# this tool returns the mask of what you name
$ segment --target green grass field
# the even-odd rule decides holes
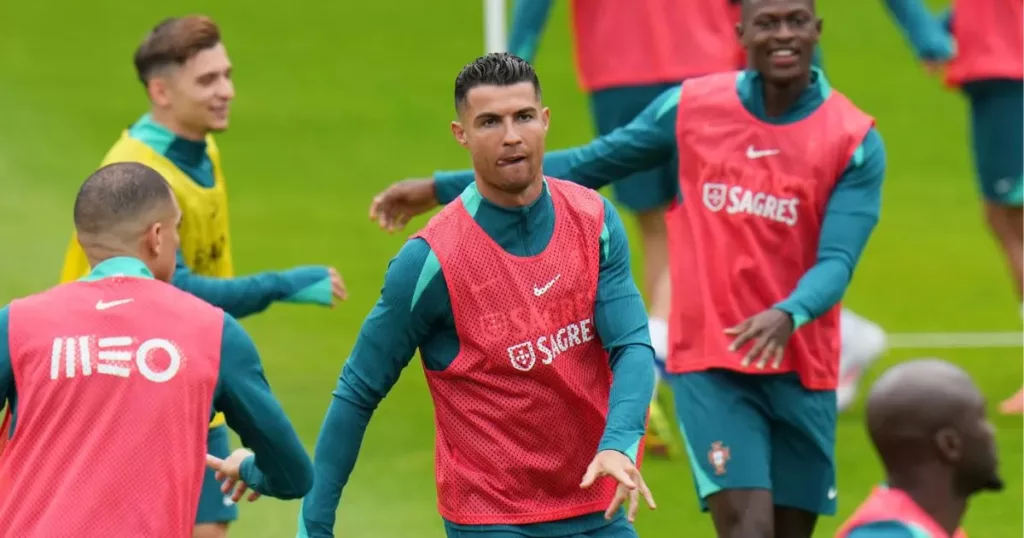
[[[281,305],[245,322],[261,349],[270,381],[311,452],[334,384],[364,316],[378,296],[386,264],[405,237],[382,234],[366,217],[371,196],[392,181],[469,164],[465,154],[449,136],[452,84],[458,69],[483,50],[481,2],[354,2],[181,1],[172,9],[142,2],[50,2],[7,2],[0,10],[0,240],[0,303],[54,285],[71,228],[71,205],[76,189],[119,134],[148,104],[130,66],[135,45],[159,18],[202,10],[219,20],[235,65],[237,90],[231,130],[219,138],[230,186],[236,267],[243,273],[310,263],[334,264],[344,275],[352,299],[336,310]],[[918,69],[878,2],[823,2],[826,62],[834,85],[875,116],[888,146],[889,166],[882,221],[860,266],[846,304],[894,332],[1020,331],[1020,319],[1005,266],[983,227],[966,144],[964,103]],[[433,419],[422,372],[415,361],[374,417],[339,513],[338,535],[357,538],[442,536],[433,483]],[[549,148],[582,143],[592,138],[587,103],[574,81],[566,7],[560,2],[536,62],[553,115]],[[686,462],[648,460],[643,471],[659,502],[657,512],[641,512],[637,528],[643,537],[713,537],[710,521],[698,512]],[[977,538],[1022,536],[1022,420],[997,417],[996,421],[1007,491],[983,496],[971,505],[965,528]],[[878,464],[865,438],[860,407],[842,417],[839,426],[840,517],[822,519],[817,536],[827,537],[880,478]],[[901,349],[890,352],[881,367],[915,356],[941,356],[967,367],[995,403],[1022,385],[1021,349]],[[298,504],[264,499],[244,507],[233,537],[293,537]]]

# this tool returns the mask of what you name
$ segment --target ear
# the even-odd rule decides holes
[[[823,19],[819,18],[816,21],[816,32],[818,35],[819,38],[823,30]]]
[[[743,24],[744,23],[740,22],[736,24],[735,28],[735,32],[738,40],[742,43],[744,37]]]
[[[548,131],[550,122],[550,110],[547,106],[541,109],[540,117],[545,133]]]
[[[459,121],[453,121],[451,124],[451,131],[453,135],[459,144],[465,148],[468,148],[468,143],[467,139],[466,132],[462,125]]]
[[[170,92],[171,90],[169,82],[166,78],[159,76],[153,76],[147,84],[147,92],[151,101],[158,107],[167,107],[170,103]]]
[[[961,436],[955,429],[946,427],[939,430],[935,435],[934,439],[937,448],[941,456],[948,461],[952,462],[956,462],[961,460],[963,456],[963,445]]]
[[[161,251],[164,246],[163,243],[162,232],[163,224],[160,222],[156,222],[148,227],[144,235],[144,246],[148,254],[150,254],[154,257],[159,257]]]

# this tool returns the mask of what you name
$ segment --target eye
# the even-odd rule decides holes
[[[520,113],[518,117],[519,121],[528,121],[533,119],[534,115],[531,113]]]

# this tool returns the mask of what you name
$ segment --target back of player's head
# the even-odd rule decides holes
[[[904,362],[885,371],[874,384],[868,396],[866,413],[868,432],[890,476],[916,475],[928,479],[941,479],[943,474],[952,479],[959,493],[965,495],[981,490],[1002,488],[1002,482],[998,475],[993,428],[986,418],[985,400],[967,372],[955,365],[938,359],[918,359]]]
[[[165,19],[153,28],[135,52],[134,63],[138,77],[145,86],[154,74],[169,67],[180,66],[196,54],[217,45],[221,39],[220,31],[216,23],[208,17],[196,15]]]
[[[541,94],[541,88],[538,76],[532,66],[525,60],[509,53],[491,53],[476,59],[462,68],[455,81],[454,97],[456,109],[460,110],[465,103],[468,94],[474,87],[487,85],[498,86],[510,86],[522,83],[532,83],[539,99]]]
[[[165,179],[154,169],[136,162],[125,162],[106,165],[89,176],[80,188],[74,204],[74,224],[79,235],[121,234],[126,230],[145,227],[152,215],[166,212],[173,213],[175,206],[173,194]]]

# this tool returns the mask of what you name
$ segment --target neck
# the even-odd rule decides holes
[[[966,497],[955,493],[951,480],[944,481],[946,486],[942,488],[942,482],[936,483],[935,477],[944,476],[939,473],[930,472],[926,473],[913,472],[894,474],[890,473],[887,481],[890,487],[904,492],[923,510],[948,533],[951,537],[959,527],[966,508],[967,501]]]
[[[543,175],[539,173],[526,189],[515,193],[506,192],[494,187],[486,181],[480,180],[479,176],[477,177],[476,184],[478,190],[483,198],[500,207],[509,208],[515,208],[528,206],[533,203],[539,198],[543,191]]]
[[[163,110],[154,108],[151,111],[152,120],[168,129],[178,137],[181,138],[198,142],[205,140],[206,135],[205,131],[190,128],[186,126],[170,113],[170,112]]]
[[[765,80],[764,87],[764,101],[766,114],[770,117],[778,117],[786,113],[797,101],[802,93],[810,84],[811,74],[809,70],[807,73],[796,79],[783,83],[775,83]]]

